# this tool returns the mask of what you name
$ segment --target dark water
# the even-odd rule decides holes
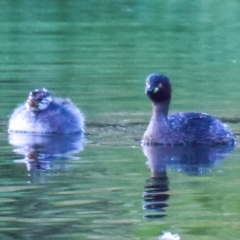
[[[0,172],[0,239],[18,239],[157,239],[164,230],[178,233],[182,239],[239,239],[240,196],[239,147],[234,150],[227,148],[214,149],[154,148],[141,149],[140,140],[149,120],[151,112],[150,102],[144,95],[144,80],[149,73],[162,71],[171,78],[173,87],[172,112],[190,110],[207,112],[223,119],[230,125],[236,134],[240,135],[239,118],[239,95],[240,23],[240,6],[237,1],[220,2],[211,0],[194,2],[173,0],[165,2],[153,1],[40,1],[26,0],[22,1],[0,1],[0,139],[1,143]],[[7,119],[16,106],[25,100],[29,91],[39,87],[45,87],[58,96],[68,97],[80,107],[86,116],[86,134],[84,139],[78,136],[66,139],[24,135],[7,136]]]

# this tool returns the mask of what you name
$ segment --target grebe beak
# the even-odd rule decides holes
[[[27,101],[28,105],[31,107],[36,107],[39,103],[40,102],[33,99],[31,99]]]
[[[147,88],[146,86],[145,91],[146,94],[152,93],[154,93],[158,92],[159,88],[157,87],[149,87]]]

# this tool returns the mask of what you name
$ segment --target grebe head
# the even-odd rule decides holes
[[[146,80],[146,85],[145,92],[154,103],[159,103],[169,101],[171,100],[171,86],[169,78],[162,74],[152,73],[154,74],[149,75]]]
[[[29,110],[34,111],[41,111],[47,108],[51,102],[52,100],[52,98],[50,94],[47,89],[43,88],[41,89],[37,89],[33,91],[30,92],[29,95],[28,99],[26,103],[26,106]]]

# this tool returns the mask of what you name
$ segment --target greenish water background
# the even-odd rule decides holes
[[[206,176],[190,176],[186,173],[174,170],[168,171],[170,194],[166,217],[160,220],[150,220],[143,218],[142,198],[145,182],[150,176],[139,142],[149,120],[151,112],[150,102],[144,94],[144,82],[147,75],[153,72],[163,72],[171,78],[173,87],[173,95],[171,111],[202,111],[226,119],[238,136],[240,129],[239,120],[240,30],[240,4],[233,0],[222,2],[212,0],[192,2],[171,0],[166,2],[152,1],[45,1],[25,0],[21,1],[0,1],[0,96],[1,152],[0,235],[2,239],[103,239],[157,239],[161,232],[167,230],[178,233],[184,239],[237,239],[239,235],[239,147],[224,161],[209,170]],[[24,156],[14,153],[6,132],[8,116],[16,106],[25,100],[29,90],[44,86],[58,96],[68,97],[79,106],[86,116],[86,135],[87,141],[82,152],[75,155],[81,159],[64,161],[60,158],[52,162],[49,170],[28,172],[25,165],[14,162]]]

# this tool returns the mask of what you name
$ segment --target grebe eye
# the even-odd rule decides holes
[[[158,86],[160,88],[164,85],[161,83],[159,83]]]

